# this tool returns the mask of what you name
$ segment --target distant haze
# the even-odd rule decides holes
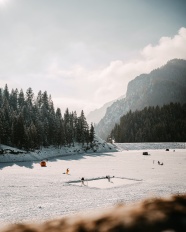
[[[63,113],[67,107],[71,110],[75,110],[79,113],[82,108],[87,113],[125,94],[128,82],[141,73],[148,73],[152,70],[163,65],[169,60],[176,58],[186,59],[186,1],[162,0],[129,0],[77,0],[56,0],[52,1],[46,0],[0,0],[0,88],[4,88],[7,82],[10,91],[13,87],[26,91],[31,86],[36,96],[40,89],[52,95],[55,107],[60,107]]]

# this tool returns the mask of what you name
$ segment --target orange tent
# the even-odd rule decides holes
[[[46,167],[46,161],[41,161],[40,164],[41,167]]]

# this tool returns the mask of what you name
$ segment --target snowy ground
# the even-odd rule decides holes
[[[186,193],[186,149],[176,149],[175,151],[155,150],[149,150],[150,155],[146,156],[142,155],[142,150],[97,153],[70,155],[48,159],[47,167],[40,167],[39,161],[12,162],[0,163],[0,222],[1,226],[7,223],[23,222],[28,221],[42,221],[48,219],[60,217],[79,212],[86,213],[92,210],[108,207],[121,202],[129,203],[153,196],[166,196],[175,193]],[[85,177],[85,185],[88,181],[88,186],[81,186],[80,178]],[[114,176],[109,183],[105,176],[107,175]],[[67,168],[71,169],[69,175],[64,174]],[[163,162],[165,165],[158,165],[158,161]]]

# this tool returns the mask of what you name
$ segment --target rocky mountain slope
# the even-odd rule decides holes
[[[126,96],[124,95],[119,98],[119,99],[111,101],[106,103],[101,107],[98,109],[96,109],[90,112],[86,117],[88,123],[98,124],[103,117],[104,117],[108,107],[109,107],[115,102],[120,99],[124,98]]]
[[[94,110],[89,113],[86,117],[87,121],[89,124],[92,123],[96,124],[99,123],[99,122],[105,115],[107,108],[112,105],[114,101],[110,101],[112,102],[109,102],[103,105],[101,108],[97,109]]]
[[[148,74],[143,74],[137,77],[133,80],[129,82],[127,90],[126,97],[113,103],[109,108],[108,106],[105,116],[101,120],[96,127],[96,132],[102,139],[106,139],[110,133],[115,124],[119,122],[121,116],[125,114],[130,110],[134,111],[142,109],[149,106],[154,106],[158,105],[161,106],[165,104],[169,104],[171,102],[175,102],[186,103],[186,60],[177,59],[173,59],[165,65],[158,69],[154,70]]]

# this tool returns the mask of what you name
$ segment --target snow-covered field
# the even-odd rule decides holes
[[[12,162],[0,163],[0,222],[1,226],[8,223],[31,221],[42,221],[48,219],[60,217],[79,212],[86,213],[96,209],[108,207],[121,202],[129,203],[152,196],[166,196],[175,193],[186,193],[186,149],[179,149],[166,151],[161,150],[149,150],[150,155],[146,156],[142,155],[143,150],[135,150],[115,152],[94,153],[70,155],[48,159],[47,167],[40,167],[39,161]],[[89,186],[81,186],[80,178],[85,177],[85,183]],[[105,177],[107,175],[113,177],[110,184]],[[69,175],[64,174],[68,167],[70,171]],[[164,165],[158,165],[158,161],[163,162]]]

